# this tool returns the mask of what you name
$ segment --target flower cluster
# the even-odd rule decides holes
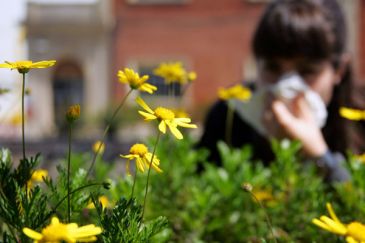
[[[226,89],[222,88],[219,88],[218,91],[218,97],[223,100],[236,99],[243,101],[246,101],[250,99],[251,97],[251,90],[239,84],[238,84]]]
[[[348,224],[347,225],[342,223],[335,214],[331,204],[327,202],[326,206],[330,217],[326,216],[321,216],[320,219],[313,219],[312,222],[319,227],[324,229],[332,233],[340,235],[345,236],[348,243],[360,243],[365,242],[365,225],[355,221]]]
[[[182,84],[182,85],[195,80],[197,76],[195,72],[187,72],[184,68],[181,62],[174,62],[170,63],[162,63],[155,69],[154,70],[154,74],[161,77],[165,80],[166,84],[168,84],[176,82]]]

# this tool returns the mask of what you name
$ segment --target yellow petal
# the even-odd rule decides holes
[[[145,119],[146,120],[153,120],[158,118],[154,115],[143,111],[138,111],[138,113],[142,115]]]
[[[130,160],[127,160],[126,167],[126,169],[127,175],[131,176],[129,175],[131,175],[130,168]]]
[[[321,216],[320,219],[322,221],[328,225],[331,229],[333,233],[336,233],[342,235],[346,234],[347,230],[345,226],[343,224],[336,222],[328,217],[326,216]]]
[[[168,123],[167,124],[168,126],[173,135],[178,139],[183,139],[183,136],[182,133],[176,128],[177,127]]]
[[[136,101],[143,109],[145,109],[148,113],[153,114],[154,114],[153,110],[146,104],[142,98],[138,97],[137,96]]]
[[[136,161],[136,165],[139,170],[143,173],[144,171],[143,160],[141,158],[137,158]]]
[[[55,65],[56,61],[57,60],[50,60],[46,61],[42,61],[33,63],[30,68],[45,68],[50,67],[54,65]]]
[[[350,236],[349,236],[347,237],[346,238],[346,242],[349,243],[359,243],[359,242]]]
[[[336,214],[335,214],[331,204],[330,203],[326,203],[326,206],[331,218],[338,223],[341,223],[339,219],[337,218]]]
[[[328,225],[321,221],[317,219],[313,219],[312,222],[314,224],[323,229],[328,231],[333,232],[332,230]]]
[[[12,68],[14,67],[10,64],[8,63],[2,63],[1,65],[0,63],[0,68]]]
[[[339,112],[341,116],[347,119],[357,121],[363,119],[365,119],[365,112],[361,110],[348,108],[344,107],[341,107]]]
[[[43,237],[43,235],[35,231],[34,231],[31,229],[25,227],[24,229],[23,227],[23,233],[28,236],[28,237],[33,239],[36,240],[41,240]]]
[[[163,121],[161,121],[158,127],[160,131],[164,134],[166,133],[166,123]]]

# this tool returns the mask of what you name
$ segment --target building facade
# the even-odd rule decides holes
[[[64,114],[68,106],[77,103],[81,105],[83,115],[86,119],[95,116],[105,108],[108,102],[111,91],[110,82],[111,48],[111,33],[113,26],[113,19],[111,15],[111,4],[110,0],[66,1],[42,1],[32,0],[27,2],[27,14],[25,24],[27,30],[28,56],[31,61],[57,59],[56,66],[46,69],[30,71],[27,83],[32,91],[28,108],[28,125],[29,136],[34,138],[41,137],[58,136],[65,128]]]

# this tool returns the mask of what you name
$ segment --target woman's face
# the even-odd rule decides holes
[[[258,85],[261,86],[271,85],[276,83],[282,75],[286,73],[295,71],[303,78],[309,87],[314,91],[318,93],[327,105],[331,100],[334,86],[341,80],[330,61],[316,61],[316,62],[300,59],[288,59],[276,58],[278,59],[263,60],[265,59],[259,60],[258,64],[259,68],[259,78]]]

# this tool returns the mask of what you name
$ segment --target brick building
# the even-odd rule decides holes
[[[182,0],[139,0],[129,1],[115,0],[114,13],[116,17],[116,23],[114,41],[114,74],[119,69],[126,66],[130,66],[139,70],[145,70],[146,66],[152,66],[162,61],[174,61],[179,60],[183,61],[187,68],[197,72],[198,78],[190,88],[188,95],[183,102],[189,106],[199,107],[210,104],[216,97],[216,91],[219,86],[226,86],[244,78],[250,78],[254,75],[252,71],[252,59],[250,53],[250,38],[266,1],[228,0],[223,1],[201,0],[190,1]],[[120,85],[116,84],[117,95],[120,96],[124,91]]]
[[[240,80],[251,80],[255,78],[255,63],[250,52],[251,37],[261,14],[268,1],[258,0],[226,0],[222,1],[202,0],[114,0],[114,11],[116,24],[114,35],[114,74],[119,69],[125,66],[130,66],[142,72],[159,62],[171,60],[182,60],[188,68],[197,71],[198,78],[190,88],[190,93],[184,98],[184,102],[190,109],[202,111],[216,99],[216,92],[219,86],[226,86]],[[365,37],[365,31],[360,31],[365,25],[365,1],[353,0],[339,0],[346,13],[349,30],[349,49],[354,58],[355,70],[363,80],[365,73],[365,62],[359,56],[365,56],[365,48],[359,45]],[[115,87],[117,98],[126,91],[117,83]]]

